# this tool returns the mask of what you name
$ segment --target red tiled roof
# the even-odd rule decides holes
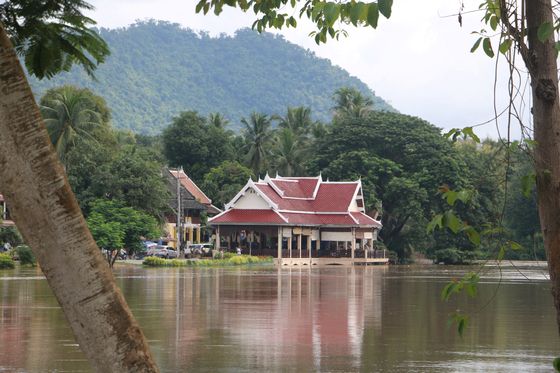
[[[211,201],[198,187],[182,170],[180,176],[181,180],[181,184],[196,198],[194,199],[200,199],[200,203],[207,205],[211,205]],[[177,171],[172,171],[168,171],[177,179]]]
[[[243,209],[242,209],[230,209],[230,210],[211,219],[209,219],[209,222],[214,223],[276,223],[280,224],[282,223],[286,223],[277,213],[272,210]]]
[[[251,223],[305,225],[310,226],[314,225],[373,226],[379,227],[382,225],[372,218],[361,212],[349,212],[361,181],[351,182],[322,182],[321,178],[279,178],[271,179],[267,176],[266,180],[255,183],[250,180],[246,187],[255,187],[260,194],[278,206],[273,210],[241,209],[233,208],[210,220],[209,223]],[[236,201],[231,201],[230,206],[234,206]],[[317,189],[317,195],[313,196]]]
[[[360,225],[365,225],[363,224],[370,225],[374,225],[381,226],[380,222],[365,214],[360,212],[351,212],[352,216],[357,220]]]
[[[4,199],[2,195],[0,195],[0,201],[4,201]]]
[[[261,191],[274,203],[278,205],[278,210],[289,211],[322,212],[347,212],[353,199],[358,183],[359,182],[350,182],[348,183],[322,183],[315,199],[309,200],[282,198],[272,187],[267,184],[261,183],[255,185]],[[289,183],[284,182],[280,185],[293,184],[293,182]],[[297,190],[294,186],[291,190]]]
[[[354,182],[352,183],[322,183],[319,188],[316,198],[312,203],[314,211],[321,212],[347,212],[353,199],[356,190],[359,182]]]
[[[283,180],[272,180],[272,183],[276,185],[279,189],[283,191],[284,193],[283,197],[286,198],[307,198],[307,197],[301,187],[299,182],[295,181]]]

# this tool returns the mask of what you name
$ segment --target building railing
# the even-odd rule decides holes
[[[352,249],[333,249],[331,250],[311,250],[311,258],[352,258]],[[379,259],[388,258],[388,250],[358,250],[360,249],[354,251],[354,259]],[[261,249],[253,248],[251,250],[247,247],[242,247],[241,252],[243,254],[258,256],[271,256],[277,259],[278,255],[278,250],[274,248]],[[282,258],[309,258],[309,250],[305,249],[301,249],[301,257],[300,255],[300,251],[296,249],[291,249],[291,257],[289,249],[282,249]],[[227,253],[227,246],[222,245],[220,249]],[[229,250],[234,253],[238,252],[236,247]]]

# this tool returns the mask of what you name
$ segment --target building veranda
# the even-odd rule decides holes
[[[378,250],[376,245],[377,235],[382,226],[379,221],[366,214],[361,180],[350,182],[335,182],[323,181],[321,176],[315,177],[279,177],[271,178],[267,174],[265,179],[257,182],[250,180],[225,208],[225,211],[210,219],[207,224],[215,228],[221,250],[235,252],[239,248],[243,254],[273,256],[277,265],[352,264],[388,263],[387,250]]]

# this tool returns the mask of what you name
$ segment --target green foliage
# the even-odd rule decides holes
[[[135,252],[141,250],[142,237],[148,239],[152,239],[161,236],[161,232],[157,227],[157,222],[153,217],[143,214],[130,207],[126,207],[124,203],[117,201],[98,200],[90,204],[91,212],[87,220],[91,232],[99,247],[114,250],[121,247],[128,248]]]
[[[464,280],[458,281],[452,278],[452,282],[445,287],[442,293],[441,299],[447,301],[453,292],[460,293],[463,289],[466,294],[476,299],[477,294],[477,287],[479,279],[479,274],[471,272],[466,275]],[[460,316],[459,311],[448,314],[450,317],[447,323],[448,330],[454,320],[458,327],[459,336],[462,338],[468,324],[468,316]]]
[[[167,260],[157,257],[145,257],[142,263],[143,265],[152,266],[166,266],[166,264]]]
[[[110,54],[109,48],[104,40],[94,31],[88,28],[91,24],[95,26],[96,22],[82,14],[82,10],[94,10],[93,6],[82,0],[58,0],[39,3],[35,1],[21,0],[8,0],[0,4],[0,21],[3,25],[18,55],[22,57],[29,74],[41,79],[45,77],[49,79],[63,71],[67,72],[75,64],[81,65],[90,77],[94,77],[93,73],[99,64],[104,62]]]
[[[200,185],[201,188],[208,197],[212,200],[214,204],[220,208],[222,208],[237,194],[250,178],[254,178],[255,176],[251,170],[241,165],[235,161],[224,161],[219,167],[210,169],[210,172],[205,175],[204,183]]]
[[[374,111],[368,117],[346,118],[333,126],[331,131],[316,143],[316,156],[307,163],[308,174],[322,174],[324,178],[335,180],[356,180],[361,178],[366,201],[373,195],[376,200],[382,201],[382,219],[383,229],[379,234],[389,250],[396,251],[401,259],[411,256],[414,251],[426,252],[425,220],[431,220],[434,211],[443,211],[444,201],[434,196],[434,191],[447,180],[453,180],[459,186],[467,182],[462,176],[464,168],[452,143],[441,137],[439,129],[418,118],[392,113]],[[441,249],[456,238],[450,235],[436,238],[430,247],[435,250]]]
[[[25,245],[21,245],[23,246],[18,246],[15,250],[18,255],[20,263],[23,266],[37,266],[37,261],[33,253],[29,247]]]
[[[89,216],[91,203],[99,199],[112,199],[120,201],[141,212],[157,218],[168,208],[168,201],[171,195],[167,187],[167,183],[161,173],[161,165],[152,159],[148,151],[144,149],[131,148],[120,152],[114,156],[112,152],[94,142],[82,141],[69,153],[66,172],[71,186],[85,217]]]
[[[201,183],[204,178],[204,174],[214,167],[218,167],[224,160],[233,158],[234,151],[230,139],[231,134],[223,129],[207,122],[206,118],[198,115],[197,111],[190,111],[186,112],[181,112],[179,116],[173,118],[173,123],[162,131],[163,153],[170,162],[170,166],[174,167],[183,166],[186,173],[197,183]]]
[[[9,255],[0,254],[0,269],[11,269],[15,268],[15,262],[13,261]]]
[[[163,266],[172,266],[176,267],[181,266],[209,267],[224,266],[239,265],[262,264],[268,264],[273,262],[273,257],[259,257],[244,255],[239,256],[237,254],[226,259],[224,254],[224,259],[216,259],[212,260],[208,259],[200,260],[179,260],[175,259],[171,260],[167,260],[155,257],[146,257],[143,261],[143,265],[160,267]],[[228,255],[232,253],[224,253]]]
[[[289,3],[294,10],[294,14],[297,7],[300,18],[304,15],[315,24],[317,30],[309,34],[314,37],[317,44],[326,43],[328,35],[338,40],[340,36],[347,36],[347,32],[343,29],[339,29],[338,25],[351,23],[355,26],[370,26],[377,29],[380,13],[387,19],[391,16],[393,0],[380,0],[371,3],[355,2],[331,2],[316,0],[307,1],[301,6],[297,0],[217,0],[200,0],[196,7],[196,13],[202,12],[206,14],[213,8],[216,15],[221,14],[223,5],[228,5],[234,7],[238,6],[244,11],[252,9],[258,18],[252,25],[260,34],[267,28],[273,28],[280,29],[284,26],[289,27],[297,27],[297,22],[293,14],[279,13],[286,10]]]
[[[112,111],[112,124],[114,128],[154,135],[159,134],[181,111],[196,110],[200,113],[214,113],[218,111],[230,121],[226,129],[239,130],[241,117],[248,118],[253,111],[257,110],[270,114],[283,112],[288,105],[312,107],[314,119],[326,123],[330,122],[331,93],[340,86],[347,86],[355,88],[374,99],[374,110],[396,110],[375,94],[366,84],[339,67],[333,66],[329,60],[317,57],[314,53],[287,41],[281,36],[265,33],[261,35],[248,29],[238,30],[232,38],[224,34],[213,38],[206,33],[183,28],[177,24],[152,20],[141,21],[126,28],[112,30],[102,29],[96,31],[111,45],[112,55],[96,72],[99,83],[93,83],[86,73],[77,68],[55,77],[47,84],[32,78],[29,82],[35,84],[34,90],[41,94],[53,85],[73,84],[79,87],[89,88],[96,94],[104,97]],[[270,77],[274,77],[274,84],[262,84],[270,81]]]
[[[267,161],[270,154],[268,150],[272,141],[274,134],[271,129],[271,122],[268,115],[257,112],[253,112],[250,116],[248,121],[244,118],[240,119],[243,125],[242,132],[245,138],[247,144],[246,146],[248,150],[244,164],[252,169],[254,175],[258,177],[260,169],[266,169],[268,165]]]
[[[108,109],[104,106],[102,98],[97,98],[88,90],[79,90],[70,85],[66,85],[58,89],[47,92],[40,102],[40,110],[52,143],[62,163],[66,165],[68,152],[74,147],[79,138],[96,141],[93,136],[94,130],[103,133],[109,131],[108,123],[103,121],[102,114],[108,122],[109,117]]]
[[[23,238],[21,236],[18,229],[15,225],[10,225],[12,226],[6,226],[0,227],[0,245],[2,246],[7,243],[15,244],[23,242]]]

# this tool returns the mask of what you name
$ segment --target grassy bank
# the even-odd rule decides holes
[[[143,260],[142,264],[147,266],[158,267],[156,266],[167,267],[192,266],[201,267],[225,266],[254,265],[269,264],[273,263],[273,257],[269,256],[265,257],[244,255],[236,255],[228,258],[220,259],[187,260],[180,260],[176,259],[170,260],[154,257],[148,257]]]

